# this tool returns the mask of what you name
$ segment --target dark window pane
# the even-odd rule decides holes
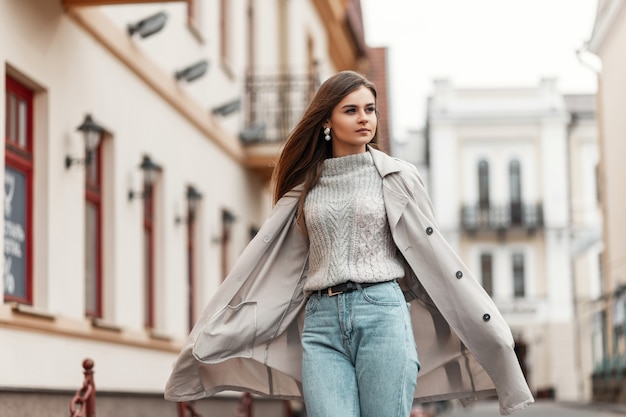
[[[5,168],[5,189],[4,212],[5,219],[4,242],[4,254],[5,258],[4,271],[4,294],[10,298],[22,301],[26,301],[28,297],[27,269],[31,262],[27,257],[27,247],[28,225],[26,216],[28,203],[26,186],[27,178],[25,174],[10,167]]]
[[[100,285],[98,281],[98,260],[99,244],[98,211],[99,209],[97,205],[88,202],[86,203],[85,220],[85,294],[86,311],[88,315],[97,317],[99,316],[100,292]]]
[[[481,160],[478,166],[479,188],[479,207],[482,209],[488,209],[490,197],[489,196],[489,166],[486,160]]]
[[[513,270],[514,290],[514,297],[525,297],[525,283],[524,258],[523,254],[519,253],[515,253],[512,257]]]
[[[486,292],[491,296],[493,296],[493,263],[492,254],[486,253],[481,255],[481,270],[482,284]]]

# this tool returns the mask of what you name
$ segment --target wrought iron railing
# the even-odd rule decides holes
[[[319,78],[316,73],[305,74],[249,75],[246,79],[245,112],[245,120],[244,127],[240,134],[240,138],[243,143],[274,143],[284,141],[299,120],[319,86]]]
[[[538,229],[543,227],[543,211],[541,203],[535,204],[520,204],[490,205],[487,207],[481,207],[478,205],[463,205],[461,212],[461,220],[464,230],[471,232],[482,230],[487,230],[504,231],[515,228],[522,228],[530,231]]]

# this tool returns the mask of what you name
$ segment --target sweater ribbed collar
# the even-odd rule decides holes
[[[340,157],[324,159],[322,175],[325,176],[334,176],[353,172],[356,170],[373,165],[373,160],[370,152],[367,151],[362,153],[348,155]]]

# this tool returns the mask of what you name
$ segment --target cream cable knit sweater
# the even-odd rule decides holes
[[[384,205],[382,189],[382,179],[374,165],[370,152],[362,153],[324,160],[322,174],[318,184],[309,191],[305,200],[304,212],[310,244],[309,253],[309,269],[304,291],[312,291],[326,288],[346,281],[363,282],[381,282],[403,277],[404,273],[403,263],[391,236]]]

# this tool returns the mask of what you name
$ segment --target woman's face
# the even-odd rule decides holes
[[[331,127],[332,149],[333,157],[338,157],[352,154],[361,153],[366,151],[366,145],[373,139],[377,126],[377,119],[375,103],[375,99],[371,91],[365,85],[347,95],[337,104],[333,110],[330,118],[323,127]]]

